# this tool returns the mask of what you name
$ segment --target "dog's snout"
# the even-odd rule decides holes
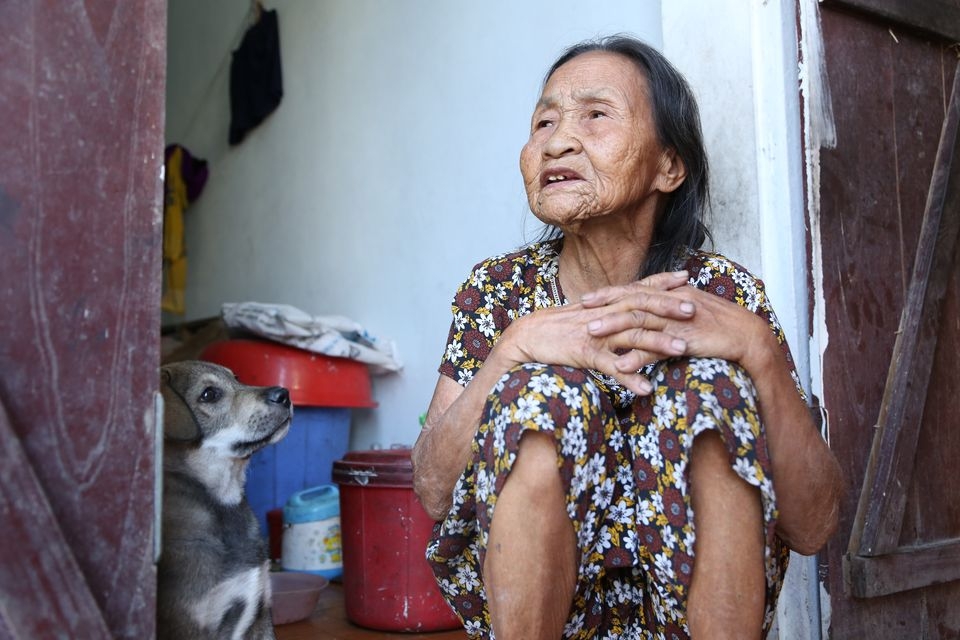
[[[290,402],[289,393],[287,389],[283,387],[271,387],[266,390],[265,398],[269,402],[279,404],[287,408],[290,408]]]

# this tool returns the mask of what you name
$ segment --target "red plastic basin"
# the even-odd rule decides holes
[[[372,398],[369,370],[364,363],[351,359],[327,356],[266,340],[246,339],[231,339],[210,344],[203,352],[200,358],[230,368],[242,383],[254,386],[283,386],[289,390],[292,403],[296,405],[327,407],[377,407]]]

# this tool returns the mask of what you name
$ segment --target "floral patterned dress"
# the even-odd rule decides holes
[[[685,609],[693,571],[695,534],[686,472],[695,436],[711,428],[719,433],[728,450],[731,467],[747,482],[759,488],[762,503],[766,585],[765,631],[770,627],[789,552],[774,533],[777,511],[764,432],[758,413],[755,387],[746,372],[735,363],[713,358],[675,358],[651,364],[642,371],[655,387],[651,396],[637,397],[611,379],[592,371],[534,363],[525,364],[505,373],[490,394],[473,445],[473,457],[455,487],[452,506],[444,521],[437,524],[426,553],[442,593],[462,620],[471,638],[493,638],[481,577],[489,529],[496,501],[518,452],[521,437],[527,429],[555,434],[560,474],[567,491],[566,504],[578,541],[580,562],[575,597],[562,637],[582,639],[619,638],[688,639]],[[511,320],[560,301],[555,285],[558,255],[553,243],[540,243],[479,263],[454,297],[452,326],[439,372],[467,386]],[[690,272],[690,284],[743,306],[764,318],[784,349],[793,372],[789,349],[759,280],[738,265],[717,254],[689,250],[677,266]],[[794,370],[798,393],[804,395]]]

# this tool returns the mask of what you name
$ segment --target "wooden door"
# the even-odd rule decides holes
[[[820,5],[824,50],[837,135],[837,147],[821,151],[821,224],[825,310],[828,340],[823,356],[823,383],[830,442],[846,470],[847,491],[838,531],[826,553],[832,639],[960,638],[960,475],[954,471],[960,456],[960,305],[960,267],[957,238],[960,220],[960,87],[954,43],[960,40],[960,0],[844,0]]]
[[[0,0],[0,587],[0,638],[142,639],[154,637],[155,579],[154,518],[155,475],[153,397],[158,385],[160,270],[166,5],[159,0]]]

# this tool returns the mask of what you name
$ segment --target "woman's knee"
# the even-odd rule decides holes
[[[527,363],[513,368],[503,375],[488,397],[485,412],[486,422],[501,431],[513,429],[513,438],[519,438],[526,430],[541,431],[552,431],[565,428],[571,422],[575,424],[590,417],[594,407],[603,411],[603,398],[586,372],[570,367],[532,363]]]

